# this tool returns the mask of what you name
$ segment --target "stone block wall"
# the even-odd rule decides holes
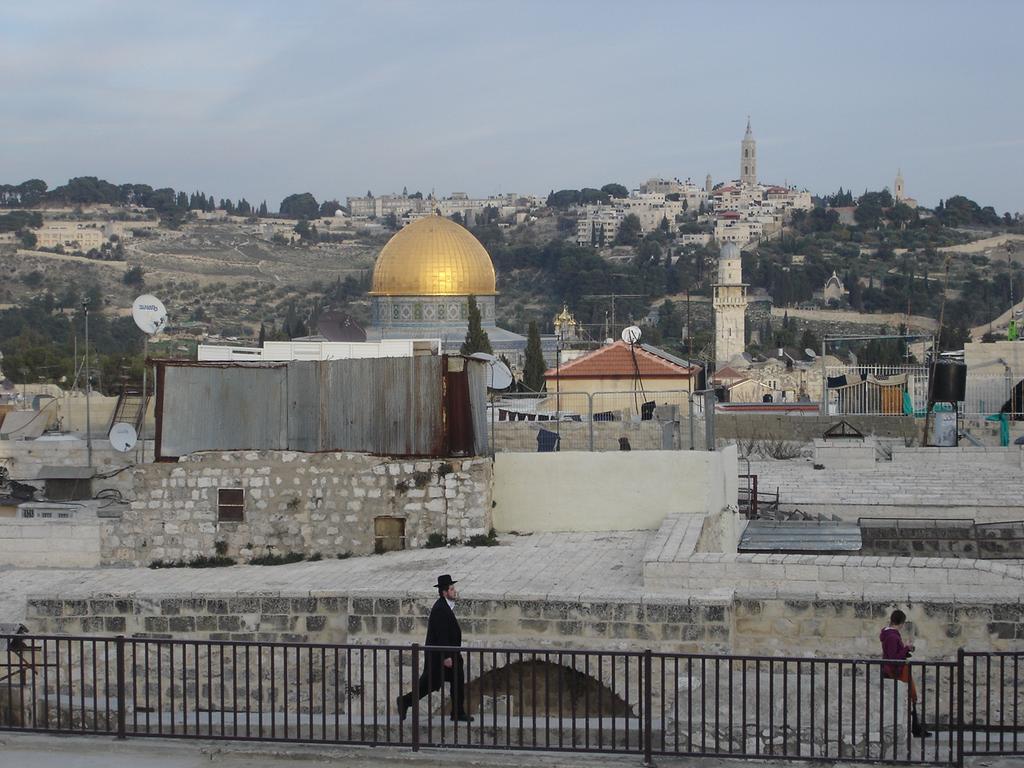
[[[867,436],[920,441],[921,424],[914,417],[906,416],[807,415],[718,413],[715,417],[716,438],[720,441],[753,440],[781,440],[808,443],[817,438],[821,438],[824,432],[843,419]]]
[[[404,520],[406,548],[422,547],[432,532],[459,540],[486,533],[491,527],[492,464],[489,459],[408,460],[377,457],[365,454],[250,451],[197,453],[176,462],[141,465],[132,470],[134,500],[121,519],[104,523],[101,558],[106,565],[147,565],[155,560],[176,561],[221,552],[242,562],[267,553],[319,553],[328,558],[341,554],[366,554],[375,551],[375,518],[394,517]],[[218,521],[218,492],[222,488],[242,488],[244,492],[244,510],[242,522]]]
[[[860,521],[863,543],[860,554],[886,556],[995,559],[1024,559],[1024,522],[1000,522],[978,525],[972,520],[943,520],[873,519],[868,518]]]
[[[0,565],[29,568],[50,567],[97,567],[100,563],[100,525],[95,518],[80,520],[59,520],[0,518]]]

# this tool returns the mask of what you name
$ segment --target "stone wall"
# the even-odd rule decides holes
[[[460,540],[487,533],[491,526],[491,459],[407,460],[377,457],[365,454],[250,451],[197,453],[176,462],[141,465],[130,471],[135,498],[121,519],[104,524],[102,557],[104,564],[146,565],[156,560],[177,561],[220,552],[243,561],[269,553],[319,553],[325,557],[374,552],[376,517],[395,517],[404,521],[406,548],[422,547],[432,532]],[[221,487],[244,489],[244,519],[240,522],[218,521],[218,491]]]
[[[1024,591],[1024,573],[1021,566],[1013,561],[1000,563],[989,560],[970,560],[934,557],[884,557],[852,555],[740,554],[697,553],[673,561],[655,560],[644,562],[644,588],[662,592],[685,584],[689,589],[704,590],[754,584],[813,594],[816,590],[838,592],[871,589],[897,596],[914,592],[936,595],[966,587],[1014,592]]]
[[[718,452],[692,451],[658,451],[614,453],[587,452],[525,453],[498,453],[494,463],[495,528],[502,532],[632,530],[657,529],[668,513],[694,513],[703,515],[737,505],[737,459],[735,446]]]
[[[862,545],[861,554],[887,556],[959,558],[1000,559],[1024,559],[1024,522],[1001,522],[978,525],[972,520],[929,520],[866,518],[861,520]]]
[[[100,523],[93,517],[89,519],[56,520],[0,518],[0,565],[27,568],[52,567],[97,567],[100,563]]]
[[[919,441],[923,421],[907,416],[806,415],[718,413],[714,418],[717,441],[758,440],[779,440],[806,443],[821,437],[825,431],[844,419],[865,435]]]
[[[672,653],[734,653],[770,656],[875,658],[879,655],[878,634],[893,609],[900,606],[908,615],[907,634],[914,639],[921,659],[950,659],[960,647],[981,651],[1015,650],[1024,638],[1024,606],[1020,590],[1001,598],[965,588],[912,600],[872,595],[869,591],[843,596],[821,596],[758,584],[730,592],[688,598],[608,596],[571,600],[540,596],[475,595],[461,598],[457,608],[465,646],[490,648],[591,649],[607,652],[649,650]],[[362,645],[422,643],[433,595],[367,594],[354,591],[261,594],[113,595],[68,598],[36,596],[28,600],[26,624],[33,633],[124,634],[134,637],[284,642],[346,643]]]
[[[38,439],[34,440],[0,440],[0,463],[6,466],[12,479],[42,487],[42,482],[34,481],[44,466],[65,467],[88,467],[87,442],[83,439],[54,440]],[[92,464],[96,472],[96,477],[93,481],[93,492],[111,489],[127,495],[131,488],[130,472],[122,471],[133,463],[137,452],[123,453],[114,450],[107,439],[93,439]],[[151,445],[146,455],[152,457]]]
[[[1024,447],[1014,445],[1005,447],[979,447],[965,444],[958,447],[920,447],[893,446],[891,454],[892,464],[912,468],[925,466],[932,467],[961,467],[972,464],[993,467],[1004,466],[1014,469],[1024,468]]]

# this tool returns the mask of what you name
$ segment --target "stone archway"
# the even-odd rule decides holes
[[[482,701],[485,710],[495,706],[508,706],[516,716],[553,716],[574,714],[578,717],[636,717],[633,707],[606,684],[581,670],[538,659],[515,661],[485,672],[466,684],[467,711],[471,714],[479,712]],[[620,677],[619,686],[624,682]]]

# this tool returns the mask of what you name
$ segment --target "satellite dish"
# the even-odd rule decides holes
[[[809,358],[814,359],[817,357],[817,353],[811,348],[805,348],[804,352]]]
[[[621,334],[621,337],[624,342],[632,346],[636,344],[639,340],[641,338],[642,332],[640,328],[636,326],[629,326],[624,328]]]
[[[146,294],[140,296],[134,300],[132,308],[132,316],[137,326],[149,336],[159,332],[165,325],[167,321],[166,309],[160,300],[152,295]]]
[[[513,381],[513,377],[511,372],[507,366],[493,355],[483,352],[470,354],[470,358],[482,361],[488,365],[487,384],[488,389],[497,390],[501,390],[505,389],[511,385]]]
[[[111,429],[108,435],[112,447],[116,450],[123,453],[130,451],[135,447],[137,440],[137,434],[135,428],[130,424],[123,422],[117,422]]]

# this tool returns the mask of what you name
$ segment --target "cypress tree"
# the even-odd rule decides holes
[[[487,333],[482,329],[481,314],[474,295],[469,295],[468,300],[468,329],[465,340],[460,349],[461,355],[468,355],[479,352],[494,354]]]
[[[545,381],[544,374],[547,367],[542,353],[540,336],[536,321],[530,321],[525,356],[523,383],[528,391],[539,392],[544,389]]]

